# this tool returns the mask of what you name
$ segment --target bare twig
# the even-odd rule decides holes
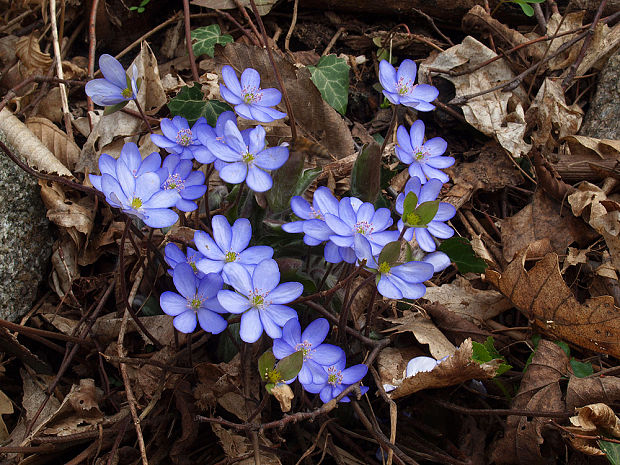
[[[92,0],[91,10],[89,18],[89,26],[88,30],[89,40],[88,67],[88,74],[90,80],[94,78],[95,53],[96,47],[96,19],[99,0]],[[87,96],[87,107],[89,114],[89,122],[90,128],[92,131],[93,125],[90,115],[90,112],[94,111],[94,104],[91,98]]]
[[[346,27],[342,26],[336,32],[332,38],[327,45],[321,56],[324,56],[328,55],[338,39],[339,39],[342,34],[346,29]]]
[[[159,25],[152,29],[151,29],[133,42],[114,57],[118,60],[126,54],[135,47],[151,36],[172,23],[178,20],[178,19],[181,14],[180,10],[171,17]]]
[[[193,78],[195,82],[199,82],[200,79],[193,50],[192,40],[191,38],[190,17],[189,0],[183,0],[184,21],[186,45],[188,52],[191,69]]]
[[[50,0],[49,6],[50,8],[50,17],[54,52],[58,78],[64,81],[64,76],[62,66],[62,59],[59,42],[58,30],[56,20],[56,0]],[[66,133],[71,140],[74,140],[71,120],[71,115],[69,109],[66,88],[63,82],[59,84],[59,85],[63,115]]]
[[[285,38],[285,43],[284,47],[287,52],[290,52],[289,43],[290,45],[290,39],[292,35],[294,28],[296,24],[298,11],[298,1],[300,0],[294,0],[293,13],[291,23],[289,29]]]

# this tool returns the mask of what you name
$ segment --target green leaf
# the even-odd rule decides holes
[[[302,367],[304,355],[302,351],[298,351],[279,361],[275,368],[276,371],[280,373],[282,381],[288,380],[294,378],[298,374]]]
[[[620,465],[620,444],[602,440],[598,441],[599,446],[603,452],[605,452],[607,458],[609,462],[613,465]]]
[[[200,84],[194,83],[193,87],[184,86],[176,96],[169,101],[168,108],[173,116],[181,116],[187,119],[191,126],[201,117],[205,117],[211,126],[215,126],[218,116],[225,111],[229,111],[233,109],[226,103],[215,100],[204,101],[202,93],[200,89]]]
[[[233,37],[229,35],[222,35],[218,24],[214,24],[209,26],[197,28],[190,32],[193,43],[192,47],[195,55],[198,56],[206,54],[213,58],[214,55],[214,46],[217,44],[225,45],[225,44],[233,42]]]
[[[570,357],[570,348],[567,343],[566,343],[562,341],[554,341],[554,343],[562,349],[565,353],[567,357]]]
[[[438,250],[447,254],[451,261],[455,263],[459,271],[463,274],[470,272],[477,273],[483,273],[488,266],[485,261],[478,257],[476,255],[470,243],[466,238],[458,237],[453,237],[442,242],[438,248]]]
[[[351,194],[365,202],[374,203],[380,190],[381,160],[381,146],[374,142],[363,147],[354,164],[351,175]]]
[[[487,349],[484,345],[474,341],[472,343],[472,359],[480,363],[484,363],[493,360]]]
[[[411,191],[412,192],[409,192],[405,198],[403,205],[403,217],[407,217],[408,216],[415,211],[416,207],[417,207],[418,199],[415,193]]]
[[[410,225],[413,226],[426,226],[429,222],[433,220],[437,213],[439,205],[439,200],[435,200],[422,203],[417,207],[413,213],[418,219],[418,225]]]
[[[526,1],[522,0],[512,0],[512,3],[515,3],[519,5],[526,16],[530,17],[534,15],[534,11],[532,7]]]
[[[302,174],[304,163],[303,155],[301,152],[293,151],[289,153],[289,157],[282,167],[272,173],[273,185],[271,189],[266,192],[267,201],[271,210],[276,213],[281,212],[289,208],[290,199],[294,194],[299,180]]]
[[[258,368],[259,374],[263,380],[269,380],[268,376],[269,372],[273,370],[276,362],[276,358],[270,349],[262,354],[258,361]]]
[[[113,105],[104,107],[104,112],[103,114],[107,116],[120,110],[126,106],[129,102],[130,101],[126,101]]]
[[[384,246],[380,253],[378,260],[379,266],[383,263],[387,263],[390,265],[392,265],[398,261],[400,255],[401,247],[401,241],[394,241],[390,242]]]
[[[273,383],[267,383],[265,387],[268,393],[271,394],[271,392],[273,388],[277,384]]]
[[[489,362],[493,360],[505,360],[499,353],[494,346],[494,341],[493,337],[488,337],[484,344],[481,344],[477,342],[472,342],[472,359],[480,363]],[[498,368],[495,376],[499,376],[512,368],[512,366],[505,363],[501,363]]]
[[[578,378],[584,378],[593,374],[593,368],[591,363],[587,363],[581,362],[573,358],[569,361],[572,368],[573,374]]]
[[[344,59],[339,58],[335,55],[328,55],[321,58],[316,66],[307,66],[311,74],[311,79],[320,92],[324,100],[336,110],[340,113],[345,115],[348,101],[349,75],[349,67]]]
[[[317,177],[324,171],[321,167],[314,168],[304,169],[296,184],[293,194],[299,196],[303,195],[303,194]]]

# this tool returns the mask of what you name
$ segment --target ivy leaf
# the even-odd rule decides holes
[[[328,55],[321,58],[316,66],[307,66],[311,74],[311,79],[320,92],[324,100],[336,110],[340,113],[345,115],[348,101],[349,75],[349,67],[344,59],[339,58],[335,55]]]
[[[298,351],[280,360],[276,366],[275,370],[281,374],[282,381],[288,380],[294,378],[298,374],[301,369],[303,364],[303,360],[304,356],[302,351]]]
[[[465,274],[469,272],[478,273],[483,273],[487,267],[487,263],[476,255],[470,243],[466,238],[460,237],[453,237],[442,242],[438,248],[438,250],[447,254],[451,261],[455,263],[460,273]]]
[[[268,380],[268,373],[273,369],[276,359],[272,351],[268,350],[262,354],[258,361],[258,366],[259,374],[263,380]]]
[[[184,86],[175,97],[170,100],[168,107],[173,116],[181,116],[187,119],[191,126],[201,117],[205,117],[209,125],[215,126],[218,116],[225,111],[231,111],[232,109],[228,104],[215,100],[204,101],[202,93],[200,89],[200,84],[194,83],[193,87]]]
[[[224,45],[233,42],[233,37],[229,35],[222,35],[218,24],[214,24],[209,26],[194,29],[191,33],[191,38],[196,41],[192,45],[195,56],[206,54],[213,58],[214,55],[214,48],[215,44],[219,44]]]

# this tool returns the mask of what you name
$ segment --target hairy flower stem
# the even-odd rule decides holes
[[[142,108],[137,98],[136,97],[135,102],[135,103],[143,120],[145,123],[151,135],[152,133],[153,135],[153,131],[147,117]]]
[[[339,321],[338,325],[339,329],[345,327],[350,310],[353,302],[360,290],[370,283],[375,279],[375,275],[372,274],[366,278],[357,286],[348,299],[345,296],[344,304],[341,312]],[[339,338],[341,343],[345,343],[346,339],[346,331],[339,331]],[[368,319],[366,322],[366,326],[368,326]],[[376,290],[376,286],[374,289]]]
[[[382,144],[379,154],[381,158],[387,145],[394,131],[394,129],[398,123],[398,108],[397,110],[398,105],[392,105],[392,116],[389,124],[387,133]]]

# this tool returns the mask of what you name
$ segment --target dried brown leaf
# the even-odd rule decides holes
[[[41,196],[47,211],[47,218],[62,228],[66,229],[68,233],[76,243],[76,246],[81,247],[84,241],[84,237],[79,236],[76,231],[84,235],[89,236],[93,228],[95,213],[93,199],[85,198],[81,198],[76,201],[66,195],[75,193],[70,191],[64,186],[58,183],[40,180],[39,184],[41,187]]]
[[[50,285],[59,297],[63,298],[71,289],[74,280],[80,277],[80,270],[77,262],[78,252],[78,248],[75,242],[67,235],[63,233],[62,237],[55,241],[52,247],[52,252],[51,261],[53,269],[50,278]]]
[[[211,423],[212,430],[218,438],[224,452],[229,459],[237,459],[240,457],[253,452],[253,445],[247,437],[235,433],[215,423]],[[264,465],[281,465],[281,461],[279,460],[278,456],[271,452],[260,450],[260,463]],[[237,462],[240,465],[255,465],[256,462],[253,455],[252,456]],[[259,435],[259,441],[269,446],[272,445],[270,441],[261,435]]]
[[[536,411],[563,411],[564,407],[559,381],[567,372],[568,358],[565,353],[557,344],[541,339],[522,380],[517,394],[514,399],[512,408]],[[509,416],[506,421],[504,437],[499,439],[494,443],[492,457],[494,463],[505,465],[511,464],[528,465],[541,465],[553,462],[551,457],[543,457],[541,446],[544,441],[541,432],[542,426],[546,423],[546,419],[538,417],[514,416]]]
[[[566,391],[566,407],[569,410],[593,403],[603,402],[610,403],[618,402],[620,399],[620,378],[612,376],[595,376],[584,378],[579,378],[571,375]]]
[[[27,75],[36,74],[46,74],[53,61],[48,53],[43,53],[40,48],[38,40],[34,32],[27,36],[21,37],[16,44],[16,51],[15,53],[27,70]]]
[[[53,123],[49,119],[38,117],[31,117],[26,120],[25,124],[32,133],[40,139],[44,146],[48,148],[62,164],[70,170],[74,169],[80,153],[80,149],[75,142],[68,137],[66,133],[61,130]]]
[[[548,254],[529,271],[525,270],[524,265],[528,247],[517,254],[504,272],[487,271],[487,279],[507,297],[524,313],[537,329],[553,338],[561,340],[595,352],[605,353],[620,359],[620,308],[614,306],[614,299],[610,296],[599,296],[588,300],[583,304],[579,303],[562,278],[558,262],[558,256],[554,253]]]
[[[236,9],[238,3],[246,8],[251,9],[251,4],[249,0],[240,0],[236,2],[232,0],[192,0],[191,4],[211,9]],[[255,0],[256,7],[260,15],[263,16],[267,14],[278,0]]]
[[[144,41],[141,45],[140,53],[137,55],[132,64],[137,66],[138,72],[138,76],[142,79],[140,88],[138,94],[138,101],[147,114],[155,114],[168,101],[161,80],[157,60],[148,43]],[[131,73],[133,66],[130,66],[129,69]]]
[[[620,437],[620,420],[609,406],[603,403],[597,403],[578,408],[578,415],[570,418],[571,424],[580,428],[583,434],[596,433],[600,432],[611,435],[615,437]]]
[[[291,409],[291,402],[294,397],[293,392],[288,384],[282,384],[277,385],[272,388],[271,393],[276,399],[280,403],[280,407],[283,412],[289,412]]]
[[[382,383],[396,385],[396,389],[388,394],[393,399],[397,399],[425,389],[432,389],[456,385],[472,379],[489,379],[495,376],[498,368],[502,361],[496,360],[480,364],[472,359],[473,352],[471,339],[466,339],[452,355],[442,362],[430,372],[421,372],[412,377],[401,379],[382,379]]]

